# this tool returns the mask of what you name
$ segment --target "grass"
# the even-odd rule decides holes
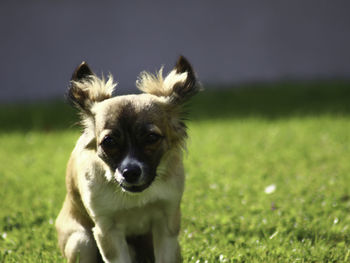
[[[190,138],[188,146],[189,152],[185,159],[187,179],[183,203],[182,231],[180,238],[185,262],[350,262],[350,84],[343,82],[326,82],[322,83],[311,83],[264,85],[255,85],[239,89],[227,89],[221,92],[207,91],[194,98],[190,106]],[[61,102],[26,105],[0,105],[0,185],[0,262],[64,262],[57,248],[56,235],[53,224],[64,198],[64,172],[67,159],[79,134],[79,128],[72,126],[76,120],[74,111]],[[264,191],[271,185],[276,188],[269,194]]]

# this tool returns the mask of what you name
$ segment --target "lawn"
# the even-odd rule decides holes
[[[185,262],[350,262],[350,84],[345,82],[305,83],[282,83],[270,85],[252,85],[242,88],[227,88],[220,92],[208,89],[195,98],[188,107],[190,114],[188,152],[185,159],[187,179],[182,208],[182,227],[180,239]],[[64,179],[65,165],[79,133],[74,110],[61,101],[34,104],[0,106],[0,206],[0,262],[64,262],[57,247],[54,221],[62,204],[65,193]]]

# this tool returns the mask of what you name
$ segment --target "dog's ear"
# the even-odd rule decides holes
[[[109,78],[106,82],[102,76],[102,80],[96,76],[92,71],[86,62],[82,62],[75,70],[73,73],[68,92],[67,97],[70,102],[84,113],[89,114],[92,107],[94,103],[102,101],[111,97],[116,84],[114,84],[112,76],[109,76]]]
[[[72,75],[71,81],[80,81],[85,78],[89,76],[95,75],[94,74],[88,65],[84,60],[74,71]]]
[[[200,86],[197,84],[196,77],[191,65],[185,57],[180,56],[173,70],[168,74],[164,80],[164,84],[165,88],[171,91],[170,99],[172,103],[179,104],[184,102],[188,100],[200,90]]]
[[[184,103],[199,91],[200,87],[197,83],[195,74],[190,64],[184,56],[180,56],[175,66],[171,72],[163,79],[162,74],[162,68],[157,75],[153,75],[146,72],[142,72],[137,82],[137,87],[142,91],[146,93],[158,96],[166,97],[170,103],[174,105],[178,105]]]

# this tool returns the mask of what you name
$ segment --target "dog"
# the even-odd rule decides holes
[[[184,57],[180,56],[173,70],[163,79],[162,68],[157,74],[141,73],[136,83],[137,88],[143,93],[132,95],[111,96],[116,85],[111,74],[107,79],[97,77],[85,62],[75,69],[68,91],[68,100],[78,108],[82,119],[83,131],[72,152],[67,166],[66,177],[66,186],[67,192],[63,206],[56,220],[59,248],[68,262],[100,262],[121,263],[142,262],[173,263],[182,261],[178,238],[180,227],[180,205],[184,189],[183,151],[187,137],[184,104],[201,89],[191,65]]]

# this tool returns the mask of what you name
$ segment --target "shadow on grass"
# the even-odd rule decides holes
[[[326,82],[281,83],[277,84],[269,84],[249,85],[237,88],[233,88],[225,89],[220,92],[209,90],[205,91],[199,96],[194,98],[190,106],[191,120],[220,119],[225,119],[255,117],[269,119],[273,119],[293,117],[314,116],[327,114],[340,115],[350,115],[350,82],[341,81],[328,81]]]
[[[21,131],[25,132],[35,130],[45,131],[49,132],[53,130],[59,130],[71,128],[79,129],[79,125],[76,125],[79,120],[77,113],[70,105],[61,100],[57,100],[53,101],[35,103],[21,104],[0,105],[0,132],[4,132]]]
[[[326,114],[341,115],[350,115],[350,82],[338,81],[328,81],[326,82],[284,83],[272,84],[261,84],[249,85],[238,87],[223,87],[219,90],[209,88],[194,98],[188,106],[190,112],[189,116],[192,121],[197,121],[211,119],[237,119],[253,117],[271,119],[286,118],[296,116],[300,117],[307,116],[314,116]],[[33,104],[9,105],[0,105],[0,132],[23,131],[37,130],[48,131],[72,128],[79,129],[77,112],[68,105],[62,101],[49,102]]]

